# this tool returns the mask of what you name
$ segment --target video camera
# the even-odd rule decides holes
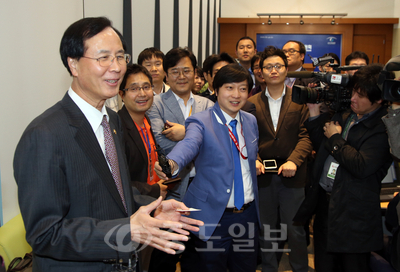
[[[391,78],[391,72],[400,70],[400,55],[389,60],[384,67],[379,76],[378,83],[378,87],[381,89],[382,93],[382,98],[385,100],[396,102],[400,102],[400,81],[394,80],[388,78]]]
[[[292,95],[292,101],[299,104],[312,103],[318,103],[325,102],[331,109],[336,111],[346,109],[350,107],[351,91],[346,88],[346,87],[350,80],[350,76],[346,74],[325,73],[321,72],[322,73],[313,73],[312,77],[316,77],[320,81],[327,83],[326,87],[316,87],[312,88],[298,85],[293,86]]]
[[[352,91],[348,87],[351,77],[349,74],[341,74],[341,71],[355,70],[361,68],[362,66],[339,66],[333,63],[334,59],[330,56],[320,58],[313,59],[313,66],[322,66],[328,63],[336,71],[327,73],[323,72],[311,72],[307,71],[295,72],[288,72],[286,77],[303,78],[314,78],[326,84],[320,84],[324,86],[311,88],[297,85],[293,86],[292,95],[292,101],[298,104],[313,103],[318,103],[325,102],[332,110],[337,111],[344,110],[350,108]]]

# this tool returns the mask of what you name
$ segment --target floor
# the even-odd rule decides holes
[[[309,267],[308,271],[310,272],[314,272],[314,257],[313,238],[311,233],[310,236],[310,244],[308,247],[308,259]],[[288,257],[288,253],[283,253],[278,272],[291,272],[292,270],[290,266]],[[180,267],[178,262],[176,272],[181,272]],[[262,271],[257,269],[256,272],[262,272]],[[285,248],[287,248],[287,243],[286,246]]]
[[[313,244],[312,235],[310,235],[310,244],[308,247],[308,261],[309,267],[308,271],[310,272],[314,272],[314,251]],[[288,257],[288,253],[284,253],[282,256],[282,258],[279,267],[279,272],[287,272],[292,271],[291,267],[290,266]],[[261,270],[256,270],[256,272],[261,272]],[[285,248],[287,248],[287,243],[286,246]]]

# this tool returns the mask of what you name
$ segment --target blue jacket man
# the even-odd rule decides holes
[[[258,148],[258,129],[256,120],[254,116],[240,110],[245,102],[252,85],[251,75],[242,67],[237,64],[230,64],[223,67],[216,75],[214,81],[214,89],[217,93],[217,103],[212,107],[202,112],[189,117],[186,121],[186,134],[184,139],[178,143],[168,155],[173,171],[181,169],[189,162],[194,160],[196,168],[196,175],[189,187],[183,201],[189,207],[201,210],[191,214],[192,218],[204,220],[205,225],[197,232],[192,235],[200,262],[195,268],[201,267],[201,271],[233,271],[254,271],[256,267],[256,260],[257,236],[259,225],[257,179],[256,163]],[[237,195],[234,191],[239,191],[243,186],[243,206],[238,205],[236,200],[242,197]],[[156,163],[156,170],[165,179],[160,167]],[[232,127],[231,120],[238,123]],[[240,170],[240,179],[236,174]]]

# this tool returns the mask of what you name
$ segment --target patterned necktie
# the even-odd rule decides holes
[[[112,136],[110,127],[105,114],[104,116],[101,124],[103,128],[104,136],[105,150],[106,158],[111,168],[112,175],[116,185],[118,191],[123,203],[125,210],[126,211],[127,211],[126,204],[123,192],[122,184],[120,175],[118,159],[114,141]]]
[[[243,183],[241,167],[239,150],[237,148],[234,142],[232,140],[232,146],[234,162],[234,168],[235,166],[234,173],[234,204],[236,208],[240,210],[242,207],[244,203],[244,194]],[[232,128],[232,132],[236,139],[237,139],[237,143],[239,144],[239,140],[236,128],[237,122],[237,120],[233,119],[229,124]]]

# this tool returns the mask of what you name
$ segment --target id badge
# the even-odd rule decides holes
[[[328,171],[327,176],[328,178],[335,179],[336,174],[338,166],[339,166],[339,164],[335,162],[331,162],[331,164]]]

